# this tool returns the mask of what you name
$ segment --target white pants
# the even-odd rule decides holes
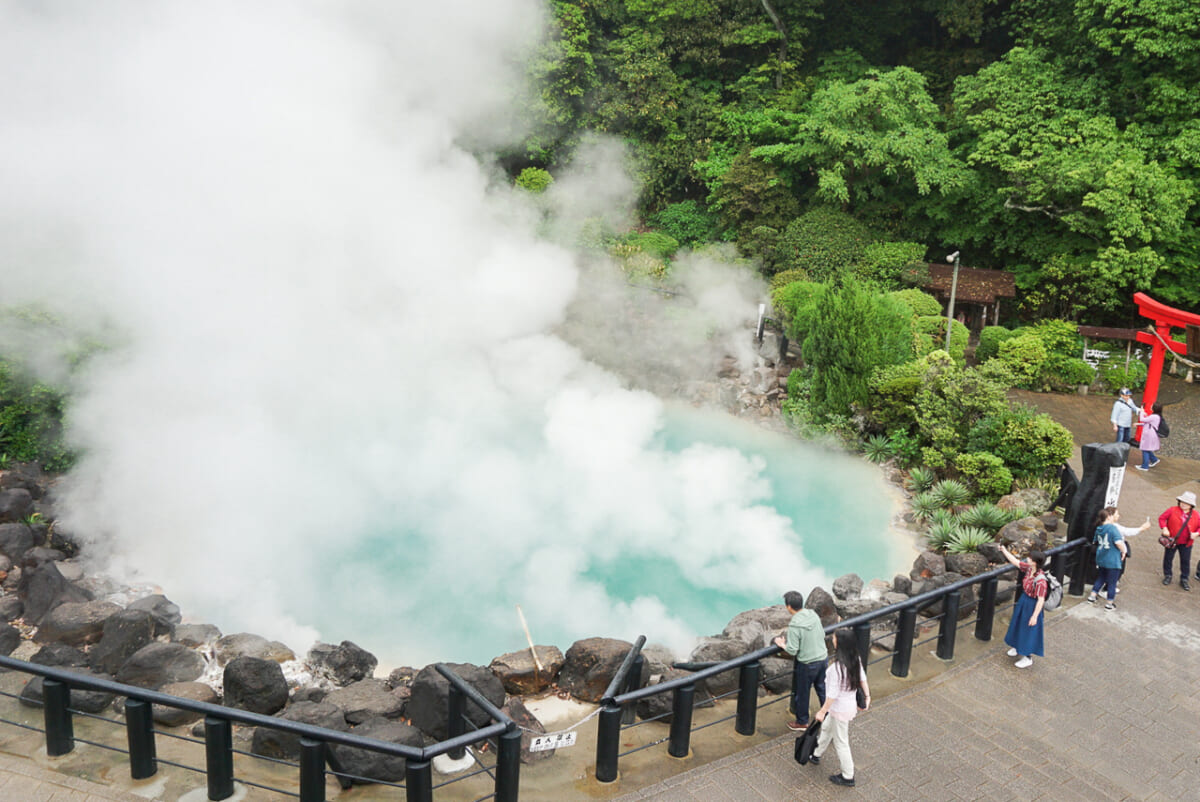
[[[839,760],[842,776],[848,779],[854,779],[854,766],[848,739],[848,730],[850,722],[836,719],[828,713],[822,723],[817,744],[812,754],[819,758],[826,752],[831,739]]]

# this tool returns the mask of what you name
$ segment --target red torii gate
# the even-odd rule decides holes
[[[1187,355],[1187,344],[1173,341],[1170,333],[1172,328],[1185,328],[1190,325],[1200,327],[1200,314],[1186,312],[1168,306],[1151,298],[1144,293],[1138,292],[1132,297],[1138,308],[1139,314],[1152,320],[1157,337],[1153,333],[1146,331],[1137,331],[1137,341],[1152,346],[1152,354],[1142,404],[1149,408],[1157,398],[1167,347],[1176,354]]]

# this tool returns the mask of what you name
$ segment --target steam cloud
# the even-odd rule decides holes
[[[282,639],[301,652],[316,638],[352,638],[391,663],[486,658],[524,644],[512,607],[522,603],[540,643],[600,634],[685,645],[695,633],[651,588],[634,600],[615,599],[592,572],[601,561],[670,559],[693,582],[712,589],[767,594],[827,579],[806,562],[790,522],[767,505],[761,463],[733,450],[700,444],[676,453],[659,445],[664,405],[599,365],[619,360],[594,330],[595,361],[579,325],[581,280],[603,297],[572,254],[535,234],[543,219],[457,143],[514,132],[504,110],[521,95],[518,55],[540,27],[540,5],[528,0],[477,3],[468,14],[455,4],[364,2],[0,2],[0,263],[3,304],[37,303],[114,345],[77,376],[70,434],[85,455],[64,486],[59,512],[118,577],[156,582],[193,617]],[[627,210],[633,187],[610,146],[598,143],[581,173],[555,185],[556,219]],[[736,321],[709,319],[709,327],[726,326],[754,313],[748,289],[712,297],[704,263],[683,271],[704,311],[736,309]],[[24,349],[50,371],[49,350]]]

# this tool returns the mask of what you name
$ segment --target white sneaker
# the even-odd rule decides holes
[[[1032,666],[1033,662],[1031,658],[1027,656],[1023,657],[1015,663],[1015,667],[1023,669]]]
[[[1007,656],[1011,657],[1015,657],[1018,653],[1016,649],[1014,648],[1010,648],[1007,652]]]

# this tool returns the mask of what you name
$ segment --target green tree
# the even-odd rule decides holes
[[[908,308],[886,295],[876,295],[854,281],[839,287],[830,289],[815,311],[810,331],[802,346],[804,359],[813,369],[811,400],[814,409],[820,416],[845,415],[857,408],[865,408],[868,397],[868,379],[876,368],[905,361],[911,357],[911,332]]]

